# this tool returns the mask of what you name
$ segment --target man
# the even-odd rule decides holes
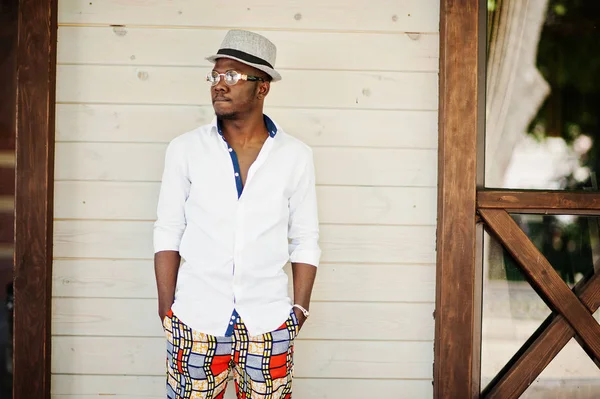
[[[168,399],[191,398],[223,398],[229,375],[233,374],[238,398],[292,398],[293,341],[309,314],[310,297],[319,261],[318,226],[313,160],[310,148],[287,134],[263,112],[264,101],[270,90],[270,84],[282,78],[274,68],[277,49],[268,39],[252,32],[234,30],[228,32],[217,54],[206,59],[216,64],[207,79],[211,86],[211,96],[216,118],[212,123],[175,138],[167,149],[154,233],[155,261],[159,314],[167,336],[167,395]],[[292,261],[294,301],[290,299],[287,292],[288,278],[282,267]]]

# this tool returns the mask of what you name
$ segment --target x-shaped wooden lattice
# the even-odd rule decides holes
[[[508,364],[490,384],[482,394],[483,398],[518,398],[560,351],[574,336],[596,364],[600,366],[600,326],[593,317],[593,313],[600,307],[600,275],[595,274],[586,282],[572,291],[560,277],[545,257],[536,247],[507,212],[502,209],[480,209],[479,212],[486,225],[488,231],[496,237],[516,261],[532,286],[552,308],[554,312],[540,327]]]

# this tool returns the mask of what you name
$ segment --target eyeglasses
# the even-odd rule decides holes
[[[216,86],[219,82],[223,75],[226,84],[230,86],[237,84],[240,80],[255,81],[264,81],[264,79],[259,77],[241,74],[236,71],[228,71],[224,74],[220,74],[216,71],[212,71],[207,75],[206,80],[211,83],[211,86]]]

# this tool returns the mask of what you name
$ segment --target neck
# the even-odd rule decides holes
[[[264,121],[262,112],[235,119],[230,119],[220,120],[223,134],[228,141],[232,141],[242,143],[254,140],[259,138],[264,140],[264,136],[268,134]]]

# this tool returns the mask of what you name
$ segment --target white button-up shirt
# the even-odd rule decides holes
[[[313,157],[309,147],[286,133],[265,116],[265,122],[270,134],[249,170],[243,192],[236,155],[224,139],[216,120],[172,140],[167,149],[154,231],[154,252],[169,250],[179,251],[182,261],[178,274],[173,311],[185,324],[198,331],[222,337],[228,329],[234,310],[240,315],[247,327],[250,335],[257,335],[277,329],[289,316],[292,304],[288,294],[288,278],[283,269],[288,261],[318,266],[320,255],[318,243],[318,222]]]

